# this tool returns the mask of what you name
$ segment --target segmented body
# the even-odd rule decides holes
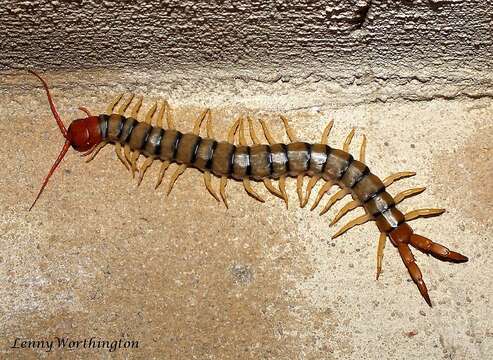
[[[46,91],[51,110],[66,141],[57,159],[45,179],[31,208],[35,205],[50,178],[71,146],[77,151],[85,151],[88,161],[92,160],[101,148],[110,143],[114,143],[117,156],[133,175],[139,171],[139,184],[147,168],[156,160],[162,161],[161,168],[156,188],[161,183],[164,173],[171,163],[180,164],[171,178],[168,190],[168,195],[177,179],[188,167],[194,167],[203,172],[206,187],[216,200],[221,201],[211,186],[211,173],[221,178],[219,194],[227,207],[225,188],[228,179],[242,181],[247,192],[258,200],[263,201],[250,184],[250,180],[262,181],[268,190],[289,204],[284,182],[287,177],[297,177],[297,191],[301,207],[305,206],[316,183],[321,179],[325,181],[311,209],[315,208],[323,196],[335,183],[342,188],[329,199],[321,214],[325,213],[337,201],[350,193],[353,199],[340,210],[332,221],[331,226],[353,209],[362,206],[366,215],[355,218],[342,227],[333,237],[337,237],[353,227],[374,220],[380,232],[377,254],[377,280],[381,270],[385,242],[388,237],[397,250],[424,299],[431,307],[431,301],[420,270],[411,251],[410,246],[442,260],[459,263],[466,262],[468,258],[413,232],[408,222],[419,217],[437,216],[443,213],[444,209],[419,209],[403,214],[395,206],[408,197],[421,193],[426,188],[417,188],[406,190],[393,197],[385,189],[395,181],[416,174],[412,172],[396,173],[382,180],[371,172],[365,164],[366,137],[362,143],[358,161],[348,151],[355,130],[350,132],[341,150],[326,145],[333,122],[329,122],[322,135],[320,143],[298,142],[286,119],[281,116],[291,142],[287,144],[276,143],[264,121],[260,121],[268,144],[261,144],[255,133],[252,120],[248,118],[250,134],[253,145],[247,145],[243,127],[245,121],[241,116],[229,130],[227,141],[217,141],[212,134],[211,113],[208,109],[196,120],[191,133],[183,133],[173,128],[172,116],[167,116],[167,129],[162,128],[164,113],[170,108],[166,101],[158,108],[157,102],[150,108],[142,123],[137,120],[142,101],[141,96],[131,105],[134,95],[124,98],[121,94],[107,107],[107,114],[93,116],[86,108],[79,108],[87,114],[86,118],[74,120],[66,130],[53,102],[46,82],[36,72],[30,71],[41,80]],[[201,124],[207,116],[207,138],[199,136]],[[302,189],[304,176],[311,176],[304,199]],[[147,158],[139,168],[136,162],[141,154]],[[272,180],[279,180],[279,190],[272,185]],[[129,117],[123,116],[129,106],[132,112]],[[239,131],[239,144],[235,144],[235,134]]]
[[[237,146],[229,142],[206,138],[190,133],[183,133],[174,129],[166,129],[117,114],[103,114],[98,116],[103,141],[129,146],[131,151],[138,151],[145,156],[193,167],[203,171],[210,171],[219,178],[224,176],[242,181],[245,177],[258,181],[265,178],[278,179],[283,176],[299,177],[299,175],[318,176],[338,184],[343,188],[349,189],[353,198],[361,203],[371,218],[375,220],[380,231],[387,233],[404,222],[404,215],[396,208],[393,197],[386,191],[383,182],[363,163],[357,160],[348,152],[318,143],[297,142],[286,144],[281,143],[270,145],[262,144]]]

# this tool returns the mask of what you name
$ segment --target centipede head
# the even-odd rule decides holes
[[[89,116],[84,118],[75,120],[70,124],[67,131],[52,99],[47,83],[42,77],[32,70],[27,70],[41,81],[45,89],[50,107],[53,115],[61,132],[65,139],[65,142],[56,160],[52,166],[49,172],[46,176],[40,189],[36,197],[29,210],[31,210],[39,198],[50,178],[57,168],[70,147],[71,146],[77,151],[81,152],[90,150],[100,143],[102,139],[100,130],[98,117],[92,115],[84,108],[79,108]]]

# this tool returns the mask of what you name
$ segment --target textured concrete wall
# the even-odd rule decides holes
[[[386,87],[389,91],[382,97],[374,96],[369,100],[384,100],[401,97],[425,100],[434,96],[448,98],[459,96],[491,96],[493,40],[492,35],[492,5],[490,1],[473,0],[325,1],[224,1],[201,2],[189,1],[18,1],[0,0],[0,16],[2,27],[0,34],[0,62],[43,69],[102,67],[106,68],[155,69],[163,73],[186,71],[185,67],[198,69],[198,77],[216,79],[232,78],[271,83],[277,82],[302,81],[306,84],[332,81],[342,92],[357,84],[359,92],[373,94]],[[211,72],[211,68],[229,69],[226,77]]]

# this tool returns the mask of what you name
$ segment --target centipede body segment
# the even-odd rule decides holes
[[[106,144],[113,144],[118,158],[140,184],[147,170],[155,160],[161,162],[156,188],[160,185],[169,166],[174,163],[178,165],[170,180],[167,191],[168,195],[179,177],[189,168],[195,168],[203,173],[205,186],[213,197],[228,206],[226,188],[228,181],[241,181],[249,195],[263,203],[263,198],[255,191],[253,182],[261,182],[274,195],[281,198],[288,207],[288,197],[285,186],[287,177],[296,177],[298,198],[301,208],[307,205],[313,188],[320,181],[325,182],[320,188],[311,209],[315,209],[333,184],[342,188],[331,197],[321,211],[323,215],[338,201],[349,195],[353,198],[337,214],[330,225],[334,225],[352,210],[362,207],[366,213],[342,226],[332,237],[336,238],[352,228],[373,220],[381,233],[377,248],[377,279],[381,272],[384,247],[387,237],[397,250],[425,301],[431,306],[431,301],[421,272],[412,254],[410,246],[444,261],[457,262],[466,262],[468,258],[426,238],[414,233],[408,222],[417,218],[440,215],[444,209],[420,209],[403,214],[396,206],[405,199],[423,192],[424,188],[409,189],[392,197],[386,190],[394,181],[414,175],[414,172],[399,172],[382,180],[370,171],[366,163],[366,138],[364,136],[357,160],[348,151],[355,133],[353,129],[347,136],[341,149],[328,146],[328,138],[333,125],[331,120],[324,130],[319,143],[300,142],[285,117],[280,116],[291,143],[285,144],[276,141],[264,120],[259,121],[268,144],[262,144],[255,130],[255,121],[250,117],[238,117],[229,130],[226,142],[216,140],[213,135],[211,110],[207,109],[202,112],[194,124],[192,132],[184,133],[175,129],[169,105],[166,101],[156,102],[146,113],[143,121],[136,120],[141,113],[142,97],[131,95],[118,95],[108,106],[105,114],[94,116],[85,108],[80,108],[88,116],[74,121],[66,129],[54,105],[46,82],[36,72],[30,71],[41,80],[45,88],[52,113],[66,141],[58,157],[47,176],[31,208],[39,198],[49,179],[70,147],[85,154],[90,162]],[[219,177],[219,196],[213,186],[212,177]],[[198,134],[205,120],[207,137],[202,137]],[[247,145],[246,128],[253,144]],[[304,177],[310,178],[303,193]],[[145,159],[139,167],[138,160],[142,155]],[[279,187],[274,186],[273,181],[278,181]]]

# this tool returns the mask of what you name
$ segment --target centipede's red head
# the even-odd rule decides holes
[[[72,122],[67,130],[57,111],[51,96],[47,83],[42,77],[32,70],[27,70],[37,77],[42,83],[46,91],[51,110],[59,128],[66,141],[58,157],[46,177],[38,194],[29,210],[31,210],[40,196],[47,184],[50,178],[71,146],[77,151],[82,152],[87,151],[92,149],[102,141],[98,117],[91,115],[88,110],[84,108],[79,108],[88,115],[86,118],[76,120]]]

